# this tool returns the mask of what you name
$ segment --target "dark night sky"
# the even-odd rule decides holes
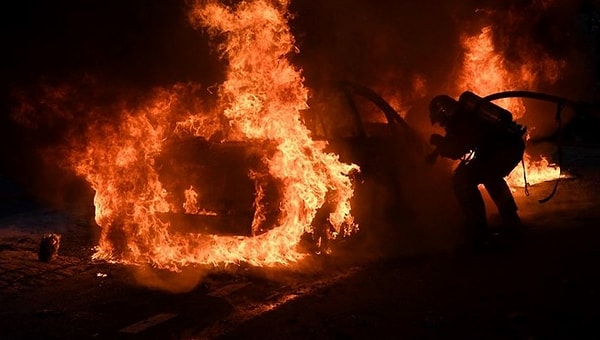
[[[218,80],[215,74],[215,55],[211,56],[206,36],[200,31],[193,29],[186,20],[186,6],[184,1],[162,0],[91,0],[79,1],[60,0],[56,1],[16,1],[3,12],[2,26],[5,59],[2,77],[11,85],[26,85],[37,82],[41,76],[58,79],[79,75],[84,72],[102,74],[106,79],[125,81],[140,85],[161,85],[171,82],[191,80],[205,83]],[[532,1],[450,1],[446,0],[410,1],[357,0],[343,1],[337,0],[315,1],[292,1],[291,10],[297,14],[292,24],[301,52],[297,61],[307,72],[307,82],[315,81],[319,74],[310,65],[317,65],[321,72],[333,76],[346,76],[369,82],[381,75],[376,72],[380,67],[417,71],[431,77],[447,72],[447,61],[452,60],[458,32],[471,25],[476,26],[481,15],[476,13],[476,8],[492,8],[506,11],[511,3],[524,8]],[[514,27],[499,15],[497,22],[509,34],[529,35],[531,39],[553,54],[565,56],[571,48],[586,48],[585,39],[598,39],[592,23],[585,23],[585,16],[593,15],[594,5],[585,10],[584,1],[554,0],[566,4],[562,10],[549,10],[543,15],[537,15],[522,23],[521,27]],[[523,10],[523,16],[533,16],[536,11]]]
[[[193,62],[197,57],[207,53],[208,47],[204,42],[201,33],[194,30],[186,21],[184,5],[178,1],[134,0],[123,1],[105,0],[61,1],[43,1],[15,2],[9,10],[4,11],[3,30],[7,56],[4,72],[13,84],[35,83],[42,76],[57,79],[80,75],[84,72],[99,73],[110,79],[128,79],[133,82],[156,84],[172,81],[183,81],[204,76],[201,64]]]
[[[499,14],[487,17],[507,36],[517,36],[557,57],[574,61],[559,83],[552,89],[587,100],[599,89],[593,85],[600,81],[597,55],[600,39],[600,7],[597,0],[553,0],[557,5],[546,11],[533,10],[532,3],[541,4],[540,0],[478,1],[425,0],[420,1],[355,0],[292,1],[291,10],[296,15],[290,23],[301,52],[292,59],[303,70],[308,87],[318,89],[331,80],[351,80],[375,87],[388,86],[397,87],[399,91],[409,90],[412,85],[405,80],[416,74],[424,76],[429,85],[429,97],[439,93],[452,78],[452,71],[458,57],[458,35],[462,30],[479,29],[484,11],[475,9],[495,9]],[[57,126],[39,126],[34,130],[15,125],[9,116],[15,105],[15,92],[34,101],[38,100],[36,89],[42,83],[50,86],[66,83],[78,84],[85,76],[92,76],[95,84],[111,95],[116,97],[122,88],[147,89],[191,80],[207,86],[221,82],[222,67],[204,32],[195,29],[187,22],[186,5],[183,0],[41,0],[37,1],[13,1],[6,3],[0,19],[3,45],[3,58],[1,73],[3,144],[1,148],[3,163],[0,173],[15,174],[32,161],[28,156],[45,143],[60,141],[61,129],[50,131]],[[510,22],[502,13],[516,10],[528,19]],[[43,136],[53,132],[52,139]]]

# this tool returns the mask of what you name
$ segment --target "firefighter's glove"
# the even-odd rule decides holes
[[[430,144],[434,145],[438,147],[443,144],[445,139],[442,135],[436,134],[432,134],[430,137],[430,141],[429,139]]]
[[[466,148],[461,144],[454,138],[445,137],[441,135],[437,134],[432,134],[430,137],[430,144],[434,145],[439,156],[450,158],[454,160],[458,159],[467,152]]]

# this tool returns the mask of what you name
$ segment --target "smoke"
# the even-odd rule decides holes
[[[542,56],[565,61],[567,67],[559,72],[557,81],[550,81],[541,66],[537,76],[543,79],[539,90],[551,91],[578,98],[588,97],[595,64],[584,19],[592,11],[584,6],[586,1],[547,0],[491,1],[463,1],[459,2],[444,0],[412,2],[365,1],[327,1],[297,1],[291,4],[297,15],[292,22],[300,49],[297,62],[303,67],[309,87],[317,90],[327,87],[328,83],[341,79],[358,82],[386,95],[386,99],[405,104],[399,109],[410,111],[406,119],[416,124],[422,124],[426,100],[439,93],[456,94],[465,90],[455,88],[457,67],[462,58],[461,35],[477,34],[484,26],[493,26],[496,49],[504,52],[508,61],[515,65],[523,64],[525,58],[538,58]],[[415,96],[414,80],[420,78],[425,89]]]
[[[121,111],[116,108],[125,101],[130,105],[155,87],[169,87],[175,83],[192,81],[209,85],[217,83],[222,75],[220,66],[210,51],[206,38],[187,23],[186,7],[181,3],[169,1],[95,1],[83,3],[60,0],[49,2],[15,2],[9,11],[3,11],[2,29],[5,45],[1,85],[2,92],[1,103],[0,132],[2,136],[0,173],[16,181],[35,197],[52,206],[63,207],[70,202],[90,202],[89,190],[83,182],[61,166],[57,149],[69,146],[74,137],[81,137],[91,122],[98,119],[111,123],[118,119]]]
[[[137,284],[151,288],[163,290],[173,293],[183,293],[188,292],[197,287],[204,277],[208,274],[208,270],[204,270],[196,268],[184,268],[181,272],[176,272],[156,269],[149,266],[135,266],[131,268],[132,270],[133,276]]]

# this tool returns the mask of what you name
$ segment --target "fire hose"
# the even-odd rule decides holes
[[[555,103],[557,106],[555,117],[558,126],[557,131],[558,164],[560,169],[562,167],[563,159],[563,154],[561,137],[562,121],[562,112],[565,106],[572,107],[576,112],[580,112],[584,109],[592,106],[590,104],[583,102],[578,102],[557,96],[543,93],[527,91],[503,91],[501,92],[495,93],[482,98],[483,101],[492,101],[507,98],[524,98],[533,99]],[[547,202],[556,194],[561,175],[559,171],[559,175],[555,181],[554,186],[550,194],[545,198],[538,200],[539,203],[543,203]],[[528,184],[526,179],[524,162],[522,159],[522,163],[524,172],[524,182],[526,194],[528,195]]]

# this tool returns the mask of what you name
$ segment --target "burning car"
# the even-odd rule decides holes
[[[76,88],[42,100],[57,114],[48,116],[68,120],[60,139],[65,142],[55,154],[61,164],[83,179],[94,193],[94,217],[101,234],[94,258],[130,264],[150,264],[159,268],[176,269],[189,265],[245,263],[262,266],[293,263],[304,256],[296,246],[307,238],[320,250],[327,241],[363,233],[389,219],[402,228],[403,221],[419,216],[444,219],[431,211],[449,202],[433,205],[431,198],[439,195],[439,174],[432,174],[423,161],[425,142],[384,99],[368,88],[352,83],[336,84],[318,104],[308,107],[309,90],[305,86],[301,70],[290,62],[289,56],[298,52],[289,24],[288,0],[280,2],[248,1],[240,2],[199,1],[190,3],[188,18],[193,26],[206,32],[218,48],[220,58],[219,84],[205,88],[214,102],[209,108],[196,104],[188,88],[203,87],[198,84],[169,84],[149,94],[123,99],[128,94],[120,93],[114,104],[88,107],[78,102],[66,110],[56,103],[86,92]],[[451,79],[437,79],[446,83],[449,92],[468,89],[483,95],[511,88],[535,88],[536,74],[557,75],[563,64],[550,58],[541,63],[510,65],[494,47],[494,26],[487,26],[474,35],[465,34],[460,40],[464,54]],[[423,76],[422,89],[432,90],[431,77]]]
[[[168,145],[156,162],[161,180],[168,192],[178,193],[171,198],[182,210],[162,215],[179,231],[208,233],[224,235],[257,236],[275,227],[281,214],[279,203],[282,198],[282,181],[269,175],[264,160],[276,153],[276,145],[271,141],[212,141],[199,136],[175,141]],[[427,145],[417,132],[409,126],[393,107],[374,91],[358,84],[343,82],[332,88],[327,99],[326,112],[309,109],[304,113],[310,122],[315,140],[324,145],[326,151],[338,155],[343,163],[358,165],[358,170],[352,175],[356,194],[352,201],[353,210],[357,211],[361,217],[355,222],[359,225],[369,225],[377,211],[400,205],[405,180],[415,181],[414,176],[407,176],[409,169],[415,170],[422,161]],[[311,223],[312,231],[305,236],[319,244],[332,237],[324,235],[331,232],[327,215],[332,207],[326,200]],[[385,203],[379,201],[373,189],[373,183],[377,183],[389,193]],[[200,197],[193,189],[202,188]],[[379,207],[372,205],[378,201]]]

